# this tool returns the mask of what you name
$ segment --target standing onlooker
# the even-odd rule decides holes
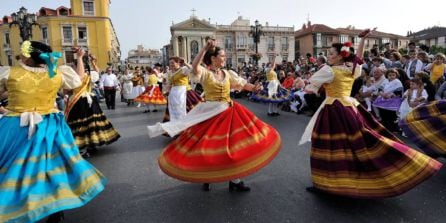
[[[107,69],[107,73],[103,75],[102,76],[100,80],[100,88],[104,90],[104,94],[106,102],[107,108],[110,109],[115,109],[115,103],[116,91],[119,87],[119,82],[116,76],[113,72],[112,67],[108,67]]]
[[[412,79],[415,75],[417,73],[421,71],[423,66],[423,63],[417,58],[417,54],[415,50],[410,50],[408,54],[409,54],[410,58],[407,64],[406,69],[406,73],[409,79]]]

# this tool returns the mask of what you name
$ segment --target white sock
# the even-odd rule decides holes
[[[268,103],[268,113],[272,113],[272,108],[273,104],[272,103]]]
[[[230,181],[236,184],[240,183],[241,181],[239,178],[237,179],[232,180]]]

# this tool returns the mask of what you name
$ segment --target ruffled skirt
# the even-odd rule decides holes
[[[62,114],[58,113],[43,116],[43,121],[38,124],[35,134],[28,141],[28,127],[20,127],[20,117],[4,117],[0,119],[0,163],[0,222],[34,222],[56,212],[82,206],[91,200],[103,190],[106,180],[101,173],[81,157],[69,127],[66,123]]]
[[[96,100],[92,100],[91,107],[89,104],[86,97],[81,97],[75,104],[66,117],[69,125],[75,138],[76,143],[80,150],[81,149],[87,147],[91,148],[110,144],[118,140],[120,136],[113,126],[106,117],[100,107],[100,106]]]
[[[413,110],[400,122],[400,126],[409,138],[420,148],[427,154],[433,156],[446,156],[446,100],[439,100],[426,105],[421,105]]]
[[[167,104],[167,100],[166,99],[163,95],[158,86],[148,86],[145,91],[134,99],[137,103],[138,102],[145,104],[148,104],[163,105]]]
[[[265,166],[277,155],[281,147],[281,139],[277,131],[273,128],[259,119],[247,109],[235,102],[234,105],[229,107],[219,114],[205,121],[199,123],[187,129],[176,139],[167,146],[161,154],[159,158],[159,164],[161,169],[168,175],[174,178],[185,181],[207,183],[228,181],[234,179],[243,177],[253,173]]]
[[[379,198],[395,196],[404,193],[430,177],[439,170],[442,164],[435,160],[407,146],[376,121],[363,107],[343,106],[338,100],[330,104],[326,104],[319,114],[312,134],[311,165],[312,179],[315,187],[326,192],[344,196],[362,198]]]

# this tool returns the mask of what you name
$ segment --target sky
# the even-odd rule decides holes
[[[252,23],[257,19],[260,23],[264,24],[294,27],[297,31],[309,19],[314,24],[324,24],[334,28],[345,27],[351,25],[361,29],[377,27],[379,31],[402,35],[406,35],[409,30],[415,32],[433,26],[446,26],[446,19],[444,19],[446,4],[446,0],[429,0],[423,5],[420,1],[386,0],[355,1],[339,0],[278,0],[274,1],[268,0],[222,0],[218,1],[200,0],[111,0],[110,11],[110,16],[118,36],[122,51],[123,59],[127,56],[128,51],[141,44],[146,48],[159,49],[170,42],[170,26],[174,23],[178,23],[188,19],[192,14],[192,9],[196,9],[195,14],[200,19],[210,19],[211,23],[228,25],[241,16],[246,19],[250,19]],[[0,0],[0,16],[7,15],[17,11],[21,6],[25,6],[29,12],[37,12],[41,7],[56,8],[62,5],[70,7],[70,0]]]

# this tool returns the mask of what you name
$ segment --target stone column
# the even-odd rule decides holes
[[[173,48],[174,56],[179,56],[179,48],[178,37],[176,36],[174,37],[174,41]]]
[[[187,37],[183,37],[182,44],[183,50],[183,54],[182,56],[188,64],[189,61],[187,55],[188,54],[187,49]]]

